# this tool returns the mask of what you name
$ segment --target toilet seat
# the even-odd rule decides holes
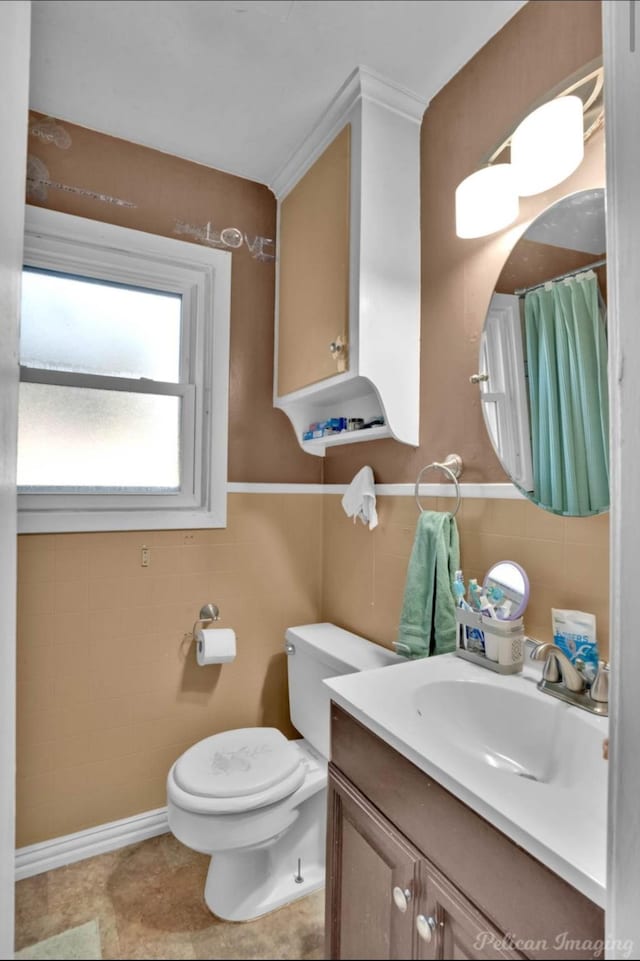
[[[306,770],[303,756],[297,746],[275,728],[246,728],[228,731],[206,738],[189,748],[176,762],[170,774],[170,786],[176,803],[190,810],[205,813],[234,813],[251,810],[274,803],[292,794],[304,781]]]

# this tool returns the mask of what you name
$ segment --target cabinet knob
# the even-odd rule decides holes
[[[470,376],[469,381],[473,384],[477,384],[481,382],[486,382],[490,379],[488,373],[478,373]]]
[[[335,341],[330,342],[329,347],[330,351],[333,356],[339,355],[344,352],[345,346],[344,342],[339,338]]]
[[[428,943],[431,942],[436,925],[435,919],[432,916],[426,917],[420,913],[416,918],[416,926],[419,937],[424,941]]]
[[[393,899],[396,906],[402,913],[406,913],[411,897],[411,892],[409,888],[402,889],[402,888],[396,885],[393,889]]]

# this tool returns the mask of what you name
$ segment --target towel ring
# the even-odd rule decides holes
[[[457,502],[451,516],[455,517],[459,509],[461,502],[461,494],[458,479],[462,472],[462,460],[460,456],[456,454],[449,454],[443,463],[435,462],[425,466],[419,473],[415,485],[415,497],[418,508],[420,512],[425,512],[421,504],[419,490],[422,477],[424,473],[430,469],[435,468],[439,469],[446,473],[455,485]]]

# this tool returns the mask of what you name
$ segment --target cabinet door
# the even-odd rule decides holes
[[[350,125],[347,125],[281,203],[278,253],[279,273],[278,348],[278,397],[335,375],[340,370],[329,346],[339,338],[348,342],[349,302],[350,141]]]
[[[424,960],[439,959],[484,961],[484,959],[521,959],[525,957],[510,946],[507,937],[499,931],[441,874],[427,862],[423,860],[420,889],[421,896],[416,915],[416,930],[418,937],[417,957]]]
[[[327,957],[331,959],[411,959],[417,937],[415,933],[415,908],[419,895],[419,871],[421,855],[401,834],[334,769],[329,768],[326,915]]]

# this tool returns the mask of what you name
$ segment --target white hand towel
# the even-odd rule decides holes
[[[370,530],[374,529],[378,523],[376,508],[376,500],[373,471],[370,466],[365,466],[354,477],[342,499],[342,505],[347,515],[354,518],[359,517],[363,524],[368,524]]]

